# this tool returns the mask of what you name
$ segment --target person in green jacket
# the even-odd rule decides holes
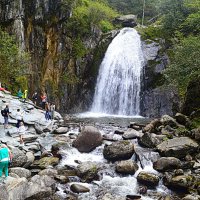
[[[12,155],[10,151],[7,146],[8,145],[2,144],[0,144],[0,181],[3,174],[4,172],[6,178],[8,175],[8,169],[9,161],[10,163],[12,159]]]
[[[17,93],[17,97],[21,99],[23,95],[22,91],[21,90],[20,88],[19,91]]]

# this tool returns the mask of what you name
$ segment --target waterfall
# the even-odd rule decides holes
[[[93,102],[91,112],[100,113],[120,115],[128,115],[135,116],[140,114],[140,91],[141,73],[144,61],[141,45],[140,37],[136,30],[132,28],[123,28],[118,35],[114,38],[112,42],[109,46],[107,50],[104,58],[100,66],[99,73],[97,80],[97,84],[95,89],[95,93]]]

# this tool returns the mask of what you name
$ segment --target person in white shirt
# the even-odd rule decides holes
[[[53,102],[50,106],[50,112],[51,120],[55,119],[54,118],[54,114],[55,116],[54,112],[55,114],[55,104]]]
[[[18,133],[20,137],[20,144],[24,145],[23,136],[25,135],[26,131],[26,129],[23,122],[20,122],[18,130]]]
[[[24,121],[23,120],[23,113],[19,111],[21,110],[19,109],[17,109],[16,117],[17,121],[16,127],[19,128],[20,122]]]

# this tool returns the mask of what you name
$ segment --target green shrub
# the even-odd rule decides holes
[[[104,20],[101,20],[100,23],[100,27],[103,33],[104,32],[105,33],[110,31],[114,29],[113,25],[108,21]]]
[[[8,86],[9,90],[14,91],[21,86],[22,82],[26,83],[25,78],[26,73],[27,75],[29,65],[30,57],[28,53],[26,53],[19,49],[19,47],[17,46],[15,38],[9,35],[5,32],[0,29],[0,48],[1,46],[0,55],[0,73],[1,71],[0,81],[4,84]]]

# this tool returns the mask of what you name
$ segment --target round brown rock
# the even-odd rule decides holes
[[[74,140],[73,145],[76,148],[81,152],[86,152],[86,153],[90,152],[96,148],[96,147],[101,145],[103,140],[101,133],[94,127],[90,126],[86,126],[78,136],[76,140]]]
[[[125,161],[120,161],[116,166],[116,170],[118,173],[127,174],[135,174],[135,173],[138,169],[139,168],[137,164],[132,160],[129,160]]]

